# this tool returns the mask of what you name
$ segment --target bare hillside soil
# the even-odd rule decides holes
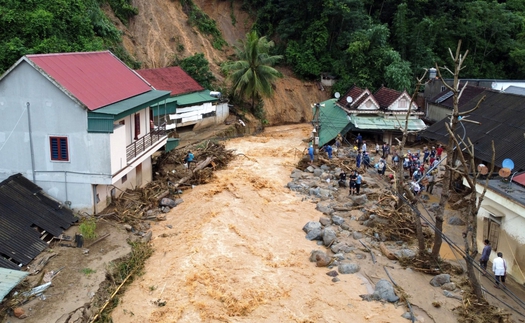
[[[127,27],[113,16],[112,20],[123,32],[124,47],[139,61],[143,63],[142,68],[157,68],[169,66],[176,57],[183,58],[202,52],[210,63],[210,68],[218,80],[219,85],[225,81],[220,72],[220,64],[228,59],[233,53],[232,47],[226,46],[221,50],[213,48],[211,38],[200,33],[196,28],[189,25],[187,16],[183,11],[179,1],[165,0],[134,0],[133,5],[139,8],[139,14],[131,19]],[[285,77],[276,83],[274,98],[265,100],[266,119],[270,125],[310,121],[312,117],[311,104],[328,99],[330,95],[329,91],[320,91],[314,82],[304,82],[295,78],[291,72],[284,68],[280,68]],[[208,15],[216,21],[218,27],[227,43],[232,46],[240,39],[244,39],[245,35],[251,28],[253,21],[245,11],[240,10],[240,1],[220,1],[198,0],[194,2]],[[111,10],[106,10],[107,14],[112,15]],[[236,18],[234,25],[232,16]]]

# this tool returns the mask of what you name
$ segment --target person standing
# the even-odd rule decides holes
[[[367,151],[367,148],[366,141],[363,141],[361,148],[361,149],[363,152],[364,153],[368,152]]]
[[[358,149],[360,150],[363,143],[363,141],[362,137],[360,133],[359,132],[356,138],[356,141]]]
[[[426,189],[427,193],[432,194],[433,188],[435,184],[435,177],[433,173],[433,171],[429,172],[428,172],[426,176],[428,181],[428,185]]]
[[[362,159],[362,155],[360,151],[358,151],[356,158],[356,167],[359,169],[361,167]]]
[[[332,155],[333,149],[331,145],[326,145],[325,150],[328,156],[328,159],[332,159]]]
[[[187,165],[187,168],[190,168],[190,165],[193,161],[194,163],[194,156],[192,152],[190,151],[188,151],[186,156],[184,160],[184,161]]]
[[[342,171],[339,175],[339,179],[338,183],[340,187],[345,187],[347,186],[346,181],[347,174],[346,173]]]
[[[364,152],[363,159],[363,163],[365,171],[366,170],[370,167],[370,157],[368,153],[366,152]]]
[[[484,246],[480,259],[480,266],[484,271],[483,276],[487,275],[486,274],[486,271],[489,258],[490,257],[491,249],[490,241],[487,239],[485,239],[484,242]]]
[[[355,170],[351,173],[349,181],[349,195],[352,195],[356,193],[356,182],[358,175],[357,171]]]
[[[443,151],[444,150],[442,145],[440,144],[439,144],[437,149],[436,150],[436,157],[440,159],[441,159],[441,158]]]
[[[314,157],[314,150],[313,145],[310,145],[308,149],[308,152],[310,160],[310,165],[313,165]]]
[[[362,183],[362,179],[363,179],[361,174],[357,174],[356,183],[356,191],[355,189],[357,196],[360,192],[360,187]]]
[[[495,275],[496,281],[496,285],[493,286],[500,289],[500,282],[504,284],[505,282],[507,266],[506,261],[502,258],[503,254],[500,252],[497,253],[497,259],[496,257],[493,261],[493,271]]]

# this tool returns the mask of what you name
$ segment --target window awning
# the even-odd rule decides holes
[[[351,115],[350,120],[355,128],[365,130],[399,130],[405,126],[405,118],[394,119],[390,119],[378,116],[361,116]],[[408,131],[418,131],[423,130],[427,127],[424,122],[420,119],[408,119]]]

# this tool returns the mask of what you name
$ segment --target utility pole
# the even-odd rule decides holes
[[[313,141],[314,153],[317,154],[319,153],[319,136],[320,126],[319,117],[321,105],[320,103],[315,103],[313,106],[314,110],[313,117],[312,125],[313,123],[314,128],[312,132]]]

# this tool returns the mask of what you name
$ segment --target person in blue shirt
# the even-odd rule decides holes
[[[190,151],[188,151],[188,152],[184,160],[184,161],[187,165],[188,168],[190,168],[190,165],[193,161],[194,163],[194,156],[192,152]]]
[[[308,149],[308,153],[310,158],[310,164],[313,165],[314,157],[314,150],[313,145],[310,145]]]
[[[362,155],[360,151],[359,151],[356,157],[356,168],[358,168],[358,170],[361,166],[362,159]]]
[[[358,149],[361,149],[361,147],[363,143],[363,139],[360,133],[359,132],[356,138],[356,141]]]
[[[483,276],[487,275],[486,274],[487,265],[488,263],[491,252],[491,248],[490,241],[486,239],[484,241],[485,246],[484,246],[480,260],[480,266],[483,270],[484,271]]]
[[[332,159],[332,155],[333,149],[331,145],[326,145],[325,150],[328,156],[328,159]]]

